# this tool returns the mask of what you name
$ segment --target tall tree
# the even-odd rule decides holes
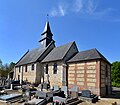
[[[9,69],[10,71],[14,68],[15,64],[16,63],[12,62],[9,64]]]
[[[9,64],[7,64],[7,63],[3,65],[1,58],[0,61],[0,76],[3,77],[7,77],[8,73],[12,70],[13,70],[13,69],[15,65],[15,64],[16,63],[12,62]]]
[[[112,85],[115,86],[120,87],[120,62],[116,61],[117,62],[113,62],[112,65]]]
[[[3,67],[2,60],[0,58],[0,69],[4,68]]]

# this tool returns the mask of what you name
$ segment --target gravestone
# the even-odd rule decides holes
[[[90,92],[89,90],[82,90],[82,97],[85,97],[90,98],[91,93]]]
[[[26,93],[25,93],[27,101],[30,100],[31,100],[31,92],[28,90],[26,90]]]
[[[59,89],[58,85],[54,85],[54,91],[60,90]]]
[[[74,91],[78,92],[79,91],[78,86],[73,86],[70,90],[70,91]]]
[[[71,98],[73,98],[78,97],[78,93],[79,91],[78,86],[74,86],[70,89],[70,93],[69,94]]]
[[[38,87],[42,92],[43,88],[43,83],[42,83],[38,85]]]
[[[13,84],[11,84],[10,87],[11,90],[13,90]]]
[[[37,91],[36,94],[37,97],[42,98],[46,98],[47,96],[47,94],[45,92],[41,91]]]
[[[62,85],[61,90],[64,91],[65,97],[69,96],[68,95],[68,90],[67,86],[63,86]]]
[[[66,103],[66,98],[64,98],[57,96],[53,96],[53,102],[64,103]],[[59,104],[58,103],[58,105],[59,105]]]
[[[47,89],[47,91],[50,87],[51,86],[47,83],[43,83],[42,85],[42,89]]]
[[[50,77],[48,73],[46,76],[47,81],[45,81],[49,84],[50,84],[49,79],[49,78]]]

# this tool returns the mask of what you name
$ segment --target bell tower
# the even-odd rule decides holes
[[[39,41],[42,45],[43,47],[44,45],[44,48],[48,46],[51,42],[52,41],[54,41],[52,38],[53,35],[50,28],[49,21],[47,21],[45,25],[45,27],[41,35],[42,37],[43,38]]]

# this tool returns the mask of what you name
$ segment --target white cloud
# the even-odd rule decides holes
[[[66,7],[63,5],[59,5],[58,7],[51,10],[50,13],[51,16],[65,16],[66,12]]]
[[[75,2],[73,4],[73,11],[76,12],[80,12],[82,10],[83,6],[83,0],[75,0]]]
[[[61,4],[58,5],[58,6],[51,10],[49,14],[52,16],[64,16],[68,13],[72,12],[79,13],[92,13],[96,10],[98,2],[97,1],[99,0],[73,0],[73,2],[68,2],[66,6],[65,3]]]
[[[98,4],[98,0],[88,0],[87,7],[86,9],[88,10],[88,14],[89,12],[90,14],[95,12],[95,11],[97,8]]]
[[[65,8],[61,5],[59,5],[59,14],[62,16],[66,15],[65,14]]]
[[[94,13],[97,8],[99,1],[100,0],[75,0],[75,2],[73,4],[73,11],[79,13],[90,13],[88,14]]]
[[[52,11],[50,13],[51,16],[57,16],[58,15],[58,11],[56,9],[52,9]]]
[[[98,6],[100,6],[100,0],[72,0],[69,2],[65,2],[61,4],[56,5],[56,7],[55,7],[51,10],[50,11],[49,15],[54,17],[55,16],[65,16],[65,15],[70,13],[74,14],[76,13],[82,15],[80,16],[84,18],[95,19],[100,19],[98,20],[102,19],[102,20],[104,19],[105,20],[109,18],[110,17],[112,19],[114,19],[109,16],[115,12],[116,11],[112,8],[104,8],[104,9],[102,8],[98,9]],[[119,19],[115,19],[115,21],[119,21]]]

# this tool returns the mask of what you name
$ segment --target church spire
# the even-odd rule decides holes
[[[42,34],[40,35],[44,35],[46,33],[53,35],[50,28],[49,21],[46,21],[45,27]]]
[[[42,37],[43,38],[39,41],[44,47],[44,48],[48,46],[51,42],[52,41],[54,41],[52,38],[53,35],[50,28],[49,21],[46,21],[46,23],[43,31],[41,35]]]

